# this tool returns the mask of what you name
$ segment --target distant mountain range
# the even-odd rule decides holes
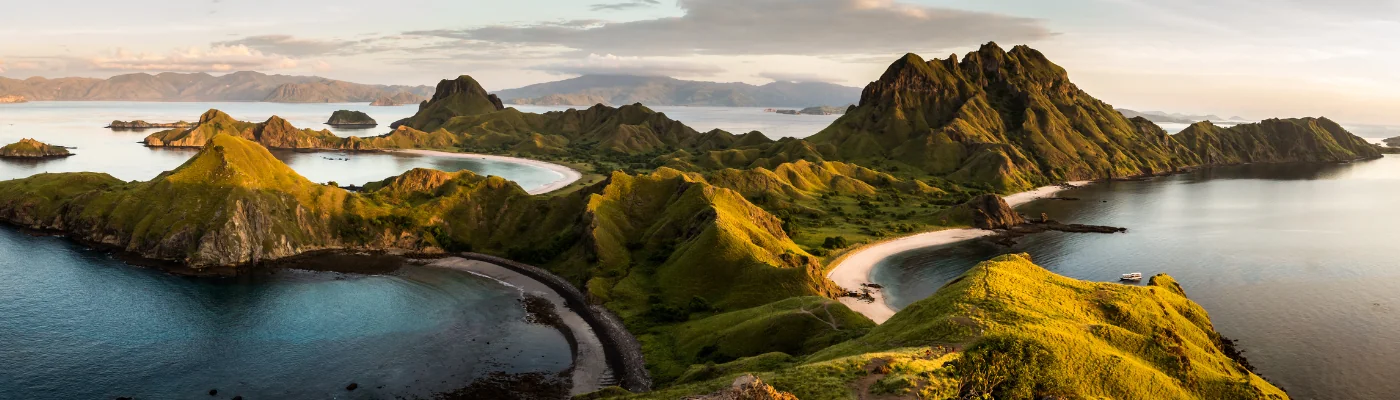
[[[1189,124],[1204,121],[1212,121],[1216,122],[1225,121],[1245,121],[1244,117],[1234,116],[1227,119],[1216,115],[1192,115],[1176,113],[1167,113],[1159,111],[1137,111],[1119,108],[1115,110],[1121,113],[1128,118],[1132,118],[1141,117],[1152,122],[1161,123],[1176,123]]]
[[[504,102],[512,104],[589,106],[597,104],[624,105],[639,103],[650,106],[778,107],[847,106],[860,100],[861,89],[827,83],[809,82],[775,82],[759,86],[743,83],[723,83],[681,80],[667,77],[612,75],[585,75],[575,78],[495,92]]]
[[[202,73],[162,73],[153,75],[144,73],[119,75],[108,79],[86,78],[65,78],[49,79],[37,77],[22,80],[0,77],[0,96],[22,96],[32,101],[240,101],[298,103],[370,102],[379,98],[404,93],[420,96],[432,95],[434,88],[430,86],[367,85],[313,76],[272,75],[244,71],[218,76]]]

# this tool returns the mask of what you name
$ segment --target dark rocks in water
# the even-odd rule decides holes
[[[1026,223],[1025,219],[1011,208],[1001,197],[991,194],[987,194],[973,198],[963,205],[971,210],[973,227],[990,230],[995,229],[1006,229]]]
[[[1106,234],[1119,233],[1126,233],[1129,229],[1120,227],[1078,224],[1066,224],[1050,219],[1043,213],[1040,221],[1030,221],[1002,230],[999,234],[986,238],[991,242],[1008,247],[1015,244],[1015,239],[1032,234],[1053,231],[1071,233],[1102,233]]]
[[[234,400],[243,400],[243,397],[241,396],[235,396],[231,399]]]
[[[347,110],[340,110],[335,112],[325,124],[337,127],[376,127],[378,123],[364,112]]]
[[[349,391],[353,391],[357,389],[358,388],[358,384],[353,382],[348,385],[347,384],[346,390]]]
[[[211,389],[208,391],[208,395],[211,396],[216,396],[218,392],[218,390],[216,389]]]

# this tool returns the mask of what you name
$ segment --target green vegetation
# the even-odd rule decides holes
[[[14,143],[0,147],[0,158],[36,158],[61,157],[73,155],[66,148],[59,146],[55,146],[40,142],[33,139],[26,138]]]
[[[273,116],[263,123],[254,123],[238,121],[218,110],[208,110],[193,127],[172,129],[154,133],[145,138],[144,143],[152,147],[203,147],[220,134],[239,137],[256,142],[268,148],[301,149],[335,149],[339,148],[360,149],[365,147],[359,138],[339,138],[327,130],[298,129],[281,117]]]
[[[717,365],[696,367],[687,376],[712,378],[697,382],[692,377],[657,392],[623,397],[664,399],[713,392],[744,373],[754,373],[777,389],[805,399],[851,399],[880,394],[915,395],[924,398],[1123,398],[1238,399],[1287,398],[1286,394],[1232,359],[1227,344],[1213,328],[1204,309],[1188,299],[1173,278],[1159,274],[1145,287],[1080,281],[1058,276],[1032,263],[1026,255],[1006,255],[984,262],[938,291],[934,296],[913,304],[867,334],[799,359],[764,354]]]
[[[1338,124],[1326,118],[1303,118],[1299,119],[1272,119],[1252,124],[1242,124],[1227,128],[1221,128],[1208,122],[1195,123],[1174,137],[1199,155],[1206,164],[1273,163],[1278,162],[1339,162],[1381,157],[1381,153],[1374,145],[1348,132]]]
[[[376,121],[364,112],[347,110],[338,110],[333,113],[326,123],[333,126],[373,126],[378,125]]]

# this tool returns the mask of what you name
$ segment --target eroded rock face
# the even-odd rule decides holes
[[[1015,211],[1000,197],[996,195],[989,194],[976,197],[963,205],[972,210],[972,221],[974,226],[980,229],[1006,229],[1026,223],[1025,219]]]
[[[0,96],[0,104],[13,103],[24,103],[28,102],[27,98],[23,96],[17,95],[6,95],[4,96]]]
[[[704,396],[687,397],[686,400],[799,400],[796,396],[790,393],[780,391],[765,383],[756,376],[749,374],[738,377],[730,388]]]

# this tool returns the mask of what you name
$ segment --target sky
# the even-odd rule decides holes
[[[1251,118],[1326,116],[1349,123],[1400,124],[1400,29],[1400,0],[1266,0],[617,0],[332,0],[132,0],[99,2],[88,0],[4,1],[0,18],[0,76],[13,78],[82,76],[105,77],[124,73],[257,71],[280,74],[315,75],[363,83],[426,85],[461,74],[473,75],[490,91],[596,73],[651,74],[687,79],[730,82],[819,81],[861,87],[873,80],[896,58],[911,51],[930,59],[966,53],[991,40],[1005,47],[1029,44],[1069,71],[1072,80],[1092,95],[1118,107]]]

